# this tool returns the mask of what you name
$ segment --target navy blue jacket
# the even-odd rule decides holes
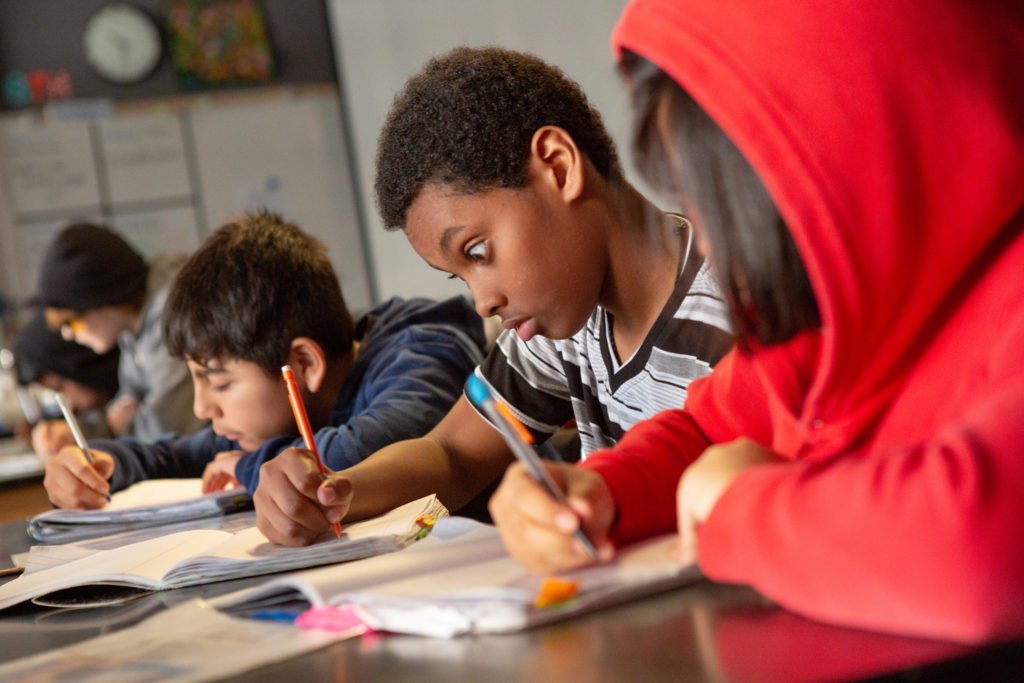
[[[392,299],[374,309],[356,323],[356,339],[361,342],[357,359],[337,398],[328,426],[315,434],[316,444],[327,467],[338,471],[355,464],[377,450],[396,441],[422,436],[437,424],[460,396],[466,377],[482,359],[485,337],[481,320],[465,297],[454,297],[442,302],[420,299]],[[237,442],[216,434],[210,426],[190,436],[171,437],[147,445],[131,438],[90,440],[90,447],[110,453],[117,463],[111,480],[112,490],[119,490],[142,479],[164,477],[198,477],[219,452],[241,449]],[[236,466],[235,476],[252,494],[258,485],[260,465],[290,446],[303,446],[302,439],[293,434],[270,439],[254,452],[245,453]]]

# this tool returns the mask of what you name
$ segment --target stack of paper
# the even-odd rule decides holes
[[[496,528],[459,517],[439,520],[429,538],[400,552],[348,564],[300,572],[269,581],[258,587],[226,596],[214,601],[221,610],[244,613],[294,602],[299,597],[314,606],[355,605],[363,621],[376,630],[444,637],[473,633],[512,632],[692,583],[702,577],[696,565],[679,565],[669,554],[678,537],[673,534],[622,549],[613,563],[565,573],[560,577],[579,583],[574,596],[564,602],[541,608],[534,603],[546,578],[528,573],[504,548]]]
[[[63,543],[125,531],[226,514],[251,507],[251,499],[243,487],[202,495],[200,478],[187,479],[159,479],[145,480],[113,495],[110,502],[100,510],[73,510],[55,509],[37,515],[29,521],[29,533],[37,540],[49,543]]]
[[[341,539],[332,536],[323,542],[300,548],[285,547],[269,543],[255,526],[234,534],[216,530],[202,529],[179,532],[108,550],[99,551],[59,565],[25,574],[0,587],[0,609],[67,589],[87,589],[97,586],[120,586],[136,592],[174,588],[351,560],[393,551],[406,546],[424,532],[422,518],[446,516],[447,511],[434,495],[399,507],[380,517],[344,525]],[[105,593],[96,599],[96,605],[121,600],[123,596]]]

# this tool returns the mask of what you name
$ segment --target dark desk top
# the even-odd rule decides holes
[[[325,649],[239,676],[238,681],[313,680],[519,681],[574,680],[579,682],[684,680],[689,681],[764,681],[880,679],[914,681],[937,680],[1024,680],[1024,642],[981,648],[834,627],[814,622],[781,609],[748,588],[704,582],[565,622],[511,635],[475,636],[448,640],[377,634],[333,644]],[[76,642],[133,624],[161,609],[194,597],[218,595],[260,582],[259,577],[154,594],[117,608],[60,611],[27,606],[0,613],[0,662]],[[0,523],[0,566],[10,566],[10,554],[26,550],[30,543],[22,522]]]

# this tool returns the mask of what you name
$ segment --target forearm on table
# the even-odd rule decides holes
[[[459,509],[502,472],[504,465],[497,463],[467,463],[461,458],[448,450],[435,438],[428,436],[396,443],[379,451],[369,458],[345,471],[345,475],[353,483],[353,498],[346,519],[360,519],[382,513],[407,502],[431,494],[437,494],[443,504],[450,510]]]

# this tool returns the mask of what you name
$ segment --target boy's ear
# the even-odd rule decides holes
[[[542,126],[535,132],[531,141],[531,156],[536,168],[540,169],[542,178],[553,183],[567,201],[574,200],[582,194],[584,179],[584,166],[582,153],[569,133],[559,126]]]
[[[323,384],[327,371],[327,364],[325,355],[321,346],[311,338],[305,337],[298,337],[292,340],[288,358],[288,362],[300,383],[306,387],[311,393],[317,392]]]

